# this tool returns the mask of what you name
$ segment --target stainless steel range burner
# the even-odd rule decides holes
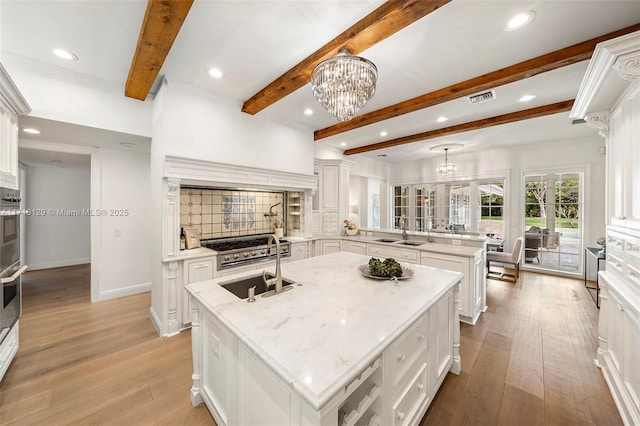
[[[267,243],[269,234],[260,235],[245,237],[205,240],[201,241],[201,245],[217,252],[217,265],[219,270],[239,265],[269,260],[276,257],[276,247],[274,243],[269,249]],[[286,257],[290,256],[290,243],[286,240],[280,240],[280,253],[282,257]]]

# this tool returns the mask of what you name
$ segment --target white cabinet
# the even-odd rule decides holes
[[[15,325],[11,328],[9,332],[5,337],[0,348],[0,382],[5,374],[11,362],[15,356],[18,350],[19,346],[19,319]]]
[[[430,388],[431,396],[434,396],[442,383],[453,362],[453,354],[451,350],[453,343],[454,334],[450,319],[455,316],[454,307],[453,293],[448,293],[429,309],[429,329],[428,333],[429,337]]]
[[[420,251],[413,249],[407,249],[395,246],[373,244],[369,243],[367,246],[367,253],[368,255],[380,258],[393,258],[401,262],[407,262],[416,264],[420,264]]]
[[[343,240],[342,243],[341,250],[344,251],[356,253],[361,254],[367,254],[367,244],[364,242],[360,242],[345,240]]]
[[[205,257],[207,258],[202,258],[184,261],[183,266],[184,277],[183,284],[185,286],[192,283],[212,279],[214,276],[216,257]],[[189,296],[183,288],[181,293],[182,297],[181,315],[182,327],[188,326],[191,322],[191,305]]]
[[[600,281],[602,289],[606,289],[602,300],[600,316],[606,323],[605,333],[607,350],[603,358],[604,373],[611,388],[615,400],[623,404],[617,404],[622,416],[628,424],[640,424],[640,351],[640,299],[640,295],[637,289],[631,288],[614,272],[601,273]]]
[[[348,162],[341,160],[321,160],[317,159],[315,163],[315,171],[318,175],[319,183],[319,188],[313,204],[314,213],[312,215],[312,229],[315,235],[319,233],[325,235],[338,235],[342,229],[343,220],[348,219],[348,207],[350,166]]]
[[[202,368],[202,389],[208,402],[215,407],[215,419],[217,424],[222,426],[230,424],[228,420],[230,406],[234,401],[232,383],[230,373],[234,365],[233,342],[231,333],[210,314],[204,316],[201,326],[204,338],[202,342],[205,346],[203,351]]]
[[[301,260],[307,258],[308,254],[308,242],[304,241],[304,242],[291,242],[291,248],[290,261]]]
[[[599,134],[606,139],[607,192],[606,196],[607,222],[606,270],[599,273],[601,304],[599,314],[597,363],[601,368],[624,424],[640,424],[640,270],[640,167],[640,69],[637,65],[640,57],[640,32],[637,32],[599,43],[594,51],[576,99],[572,116],[583,115],[589,126],[599,129]],[[611,90],[613,83],[621,89],[616,93]],[[601,91],[606,80],[607,94]],[[603,103],[612,109],[603,110]],[[609,102],[616,95],[618,100]]]
[[[326,254],[338,252],[341,250],[341,241],[339,240],[322,240],[320,244],[321,244],[321,254]]]
[[[640,170],[637,166],[640,162],[640,118],[640,96],[636,95],[624,100],[612,112],[609,122],[609,136],[607,154],[607,165],[609,177],[609,211],[611,224],[640,230],[640,194],[637,189],[637,182],[640,182]]]
[[[480,314],[485,308],[485,287],[486,279],[484,273],[484,263],[482,253],[478,253],[473,258],[467,257],[428,252],[422,252],[421,257],[421,264],[441,269],[450,270],[463,273],[464,277],[461,283],[460,294],[460,320],[471,324],[475,324]]]
[[[18,190],[18,119],[19,115],[28,113],[30,108],[5,70],[0,63],[0,186]]]

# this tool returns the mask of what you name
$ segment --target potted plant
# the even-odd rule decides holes
[[[348,220],[344,220],[343,222],[345,226],[344,225],[346,235],[353,236],[357,234],[358,230],[357,226],[355,223]]]

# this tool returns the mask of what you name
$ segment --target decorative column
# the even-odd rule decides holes
[[[201,358],[203,343],[202,331],[200,327],[199,306],[197,302],[192,303],[192,322],[191,329],[192,351],[193,372],[192,376],[191,401],[192,405],[196,406],[202,403],[203,401],[201,394],[202,388],[201,373],[202,371]]]
[[[449,372],[459,375],[461,371],[460,341],[460,325],[459,316],[460,294],[460,289],[461,283],[459,283],[453,287],[453,310],[452,315],[453,337],[453,362]]]
[[[180,183],[179,179],[165,178],[163,188],[164,195],[162,218],[162,249],[163,257],[169,260],[173,257],[178,257],[179,253],[179,235]],[[182,291],[179,275],[181,264],[177,259],[174,261],[163,262],[163,286],[166,290],[167,321],[167,335],[170,336],[179,333],[178,308],[178,291]]]

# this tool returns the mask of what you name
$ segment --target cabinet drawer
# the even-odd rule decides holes
[[[423,362],[418,372],[393,405],[393,425],[406,425],[411,423],[416,412],[427,396],[428,371],[427,364]]]
[[[392,387],[398,385],[406,374],[418,359],[427,349],[428,316],[425,315],[394,341],[386,352],[390,356],[385,365],[389,367],[390,374],[389,376],[392,380]]]
[[[640,239],[634,237],[626,236],[625,240],[624,251],[632,258],[637,262],[640,262]]]
[[[361,254],[367,254],[367,243],[348,241],[343,241],[342,244],[342,250],[345,251]]]
[[[623,267],[624,263],[621,259],[614,255],[610,253],[607,253],[606,258],[607,269],[609,270],[613,270],[618,271],[621,275],[623,272]]]
[[[611,249],[624,250],[624,235],[618,233],[613,231],[609,231],[607,235],[607,244],[606,242],[607,249]]]
[[[419,251],[415,250],[410,250],[399,248],[384,246],[369,244],[367,247],[367,255],[388,258],[392,258],[413,263],[419,263]]]

